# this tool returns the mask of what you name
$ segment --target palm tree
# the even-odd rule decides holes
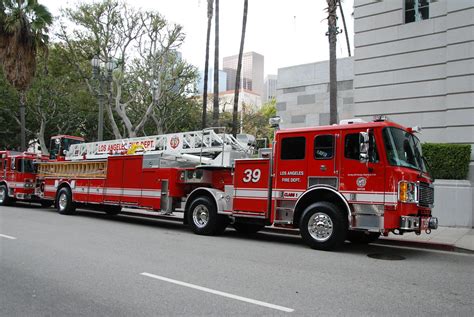
[[[202,130],[206,127],[207,115],[208,83],[209,61],[209,52],[210,40],[211,28],[213,12],[213,0],[208,0],[207,15],[208,19],[207,30],[206,51],[205,62],[204,79],[203,100],[202,126]]]
[[[214,68],[214,89],[213,110],[213,123],[216,128],[219,124],[219,0],[215,0],[215,45]]]
[[[25,115],[26,93],[35,75],[36,69],[36,58],[38,50],[47,50],[48,35],[47,37],[48,26],[52,24],[52,15],[45,6],[39,4],[37,0],[2,0],[0,3],[0,58],[6,78],[15,89],[19,92],[20,100],[21,150],[26,150],[26,132]]]
[[[337,123],[337,70],[336,47],[336,37],[338,33],[337,24],[337,12],[336,14],[337,6],[337,0],[327,0],[328,8],[327,6],[328,18],[328,32],[325,34],[328,35],[329,43],[329,64],[330,72],[329,70],[330,110],[330,124],[334,124]]]
[[[235,88],[234,97],[233,118],[232,125],[232,135],[236,136],[238,129],[238,103],[239,99],[240,81],[242,63],[242,59],[245,37],[247,19],[248,5],[248,0],[244,0],[244,6],[243,17],[241,37],[240,47],[238,61],[236,76]]]

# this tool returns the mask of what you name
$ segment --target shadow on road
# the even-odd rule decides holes
[[[180,218],[172,219],[156,216],[134,214],[128,213],[112,216],[99,211],[84,209],[78,209],[76,216],[91,218],[104,221],[143,226],[154,227],[158,229],[169,229],[178,231],[186,234],[193,235],[192,231],[185,225]],[[364,256],[376,254],[381,255],[381,259],[371,259],[374,261],[383,261],[392,258],[402,257],[408,259],[428,257],[434,252],[439,252],[434,250],[426,250],[395,246],[376,244],[354,244],[347,242],[335,252]],[[306,249],[310,252],[323,253],[327,251],[311,250],[303,241],[299,235],[284,234],[269,232],[260,232],[253,234],[243,234],[236,231],[230,226],[225,233],[217,237],[209,237],[209,239],[228,239],[248,241],[248,242],[255,241],[279,244]],[[43,208],[39,205],[26,203],[17,203],[17,206],[27,209],[35,209],[39,212],[56,213],[55,208]],[[73,222],[74,217],[69,216]]]

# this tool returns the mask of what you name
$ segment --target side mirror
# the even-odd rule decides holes
[[[359,150],[359,159],[361,163],[367,163],[369,160],[369,153],[368,155],[369,149],[369,136],[368,132],[360,132],[359,135],[359,145],[360,143]]]

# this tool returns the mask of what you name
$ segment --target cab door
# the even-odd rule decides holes
[[[312,135],[311,152],[308,156],[308,188],[317,185],[323,185],[330,186],[338,190],[339,183],[338,176],[339,174],[337,156],[338,148],[337,144],[338,134],[334,131],[319,131]]]
[[[282,190],[285,195],[285,190],[301,192],[305,190],[307,185],[307,158],[309,154],[308,137],[306,134],[298,133],[290,133],[292,134],[281,133],[279,137],[277,149],[277,156],[275,159],[275,188]]]
[[[368,129],[351,129],[343,130],[341,134],[341,147],[342,147],[340,180],[341,180],[340,190],[352,205],[354,209],[354,227],[360,228],[373,229],[383,228],[383,219],[385,192],[384,184],[385,174],[385,167],[380,155],[380,150],[381,142],[372,129]],[[369,131],[369,162],[360,162],[360,133]]]

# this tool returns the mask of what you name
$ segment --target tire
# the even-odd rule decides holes
[[[348,221],[343,211],[342,211],[334,204],[327,202],[317,202],[307,207],[304,211],[299,224],[300,232],[303,239],[312,249],[325,250],[327,251],[336,249],[342,245],[345,241],[348,229]]]
[[[380,232],[357,231],[356,231],[349,231],[347,235],[347,240],[354,244],[366,244],[374,242],[381,236]]]
[[[109,215],[113,216],[119,214],[121,212],[122,208],[121,206],[113,205],[107,205],[102,208],[103,212],[104,211]]]
[[[188,212],[187,211],[188,222],[193,232],[200,235],[213,235],[220,234],[224,232],[229,222],[227,217],[217,214],[216,206],[207,196],[203,196],[195,199],[190,205]]]
[[[51,207],[54,203],[53,201],[45,200],[44,200],[40,202],[42,208],[47,208]]]
[[[56,204],[56,208],[58,213],[65,215],[70,215],[74,214],[76,210],[76,206],[72,200],[72,194],[70,189],[66,187],[62,187],[59,191],[57,195]]]
[[[233,226],[237,232],[245,234],[252,234],[256,233],[265,227],[264,226],[264,225],[259,224],[245,223],[241,223],[237,222],[233,224]]]
[[[7,186],[2,184],[1,186],[0,184],[0,206],[10,206],[13,202],[13,201],[8,195],[8,191]]]

